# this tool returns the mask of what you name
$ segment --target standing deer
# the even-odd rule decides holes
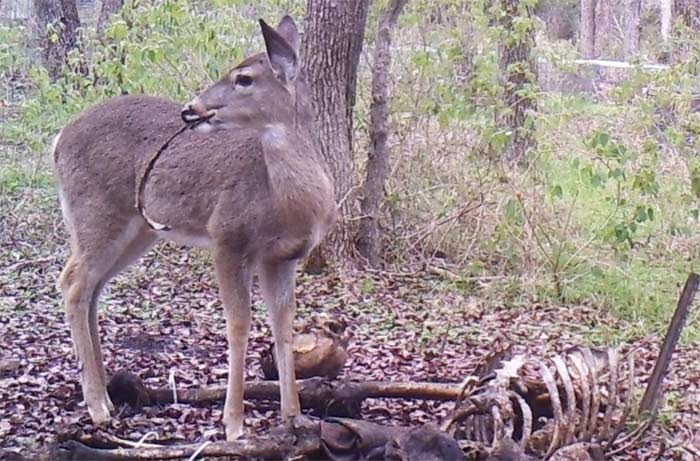
[[[83,112],[55,138],[53,158],[62,212],[70,234],[71,255],[58,280],[80,368],[83,394],[90,416],[97,425],[108,422],[113,406],[108,396],[97,322],[98,296],[108,281],[162,239],[210,249],[225,313],[228,344],[229,376],[223,420],[228,441],[243,435],[244,362],[251,320],[250,292],[253,274],[257,273],[273,331],[280,380],[282,416],[288,419],[301,414],[291,350],[296,265],[327,233],[335,218],[334,188],[323,159],[317,148],[307,87],[299,76],[298,31],[293,19],[285,15],[276,30],[260,20],[266,51],[244,60],[183,108],[171,101],[147,96],[116,97]],[[143,205],[149,216],[166,226],[155,225],[134,207],[135,195],[150,159],[168,141],[168,137],[182,127],[182,119],[193,128],[171,139],[143,187]]]

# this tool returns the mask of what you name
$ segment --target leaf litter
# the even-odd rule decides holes
[[[461,382],[506,348],[513,353],[549,356],[590,342],[590,331],[624,332],[631,326],[610,313],[582,305],[558,305],[538,303],[515,307],[477,297],[467,291],[447,287],[438,277],[428,274],[409,275],[345,270],[325,276],[300,276],[297,291],[298,304],[297,325],[314,315],[325,315],[347,322],[349,360],[338,378],[407,381]],[[0,449],[36,449],[58,440],[96,432],[81,400],[78,370],[55,281],[67,256],[66,236],[54,194],[30,189],[0,197]],[[139,375],[148,387],[164,387],[173,382],[179,388],[225,385],[227,372],[224,322],[215,279],[206,255],[163,243],[111,283],[101,298],[100,330],[108,375],[123,369]],[[678,347],[664,386],[666,404],[655,427],[636,446],[615,456],[615,460],[694,459],[687,449],[700,451],[700,364],[697,343]],[[106,430],[122,439],[195,443],[223,439],[222,404],[197,406],[175,404],[162,407],[118,408]],[[444,421],[453,404],[434,402],[369,399],[363,403],[363,416],[372,422],[409,425]],[[246,365],[246,379],[261,379],[260,358],[272,341],[262,300],[254,288],[253,304],[254,316]],[[276,403],[246,403],[246,423],[249,433],[262,434],[280,423]],[[662,337],[654,336],[635,341],[641,348],[636,355],[637,387],[642,388],[652,369]]]

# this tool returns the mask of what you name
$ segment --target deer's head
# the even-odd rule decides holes
[[[276,30],[260,19],[260,24],[267,52],[249,57],[229,71],[225,76],[205,90],[198,96],[182,108],[181,117],[187,124],[192,124],[195,131],[206,133],[217,130],[257,126],[261,128],[272,123],[285,122],[289,123],[296,117],[297,81],[299,70],[298,48],[299,38],[298,30],[292,18],[285,15]]]

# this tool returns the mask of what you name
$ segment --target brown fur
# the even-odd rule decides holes
[[[291,355],[291,320],[294,310],[294,267],[327,232],[335,217],[333,187],[315,140],[307,88],[302,80],[285,78],[295,75],[296,56],[287,43],[297,43],[296,27],[283,19],[285,37],[262,28],[268,47],[281,55],[258,54],[242,62],[188,105],[182,114],[201,114],[215,131],[204,134],[189,129],[174,139],[156,162],[144,190],[144,208],[150,218],[171,228],[160,233],[150,228],[134,205],[138,183],[151,157],[182,124],[179,104],[150,96],[121,96],[105,102],[83,112],[63,130],[55,146],[54,160],[65,218],[71,234],[72,255],[59,279],[74,342],[82,368],[83,391],[92,419],[99,423],[108,419],[111,405],[105,389],[105,377],[97,329],[97,301],[101,290],[109,279],[144,253],[160,238],[205,245],[212,250],[227,320],[231,374],[224,418],[230,440],[239,436],[242,424],[242,370],[250,319],[250,282],[253,272],[258,272],[265,301],[269,308],[276,344],[280,344],[280,368],[283,414],[293,416],[299,412],[293,369],[289,370]],[[254,86],[242,88],[235,85],[239,74],[254,78]]]

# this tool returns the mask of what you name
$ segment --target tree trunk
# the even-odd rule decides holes
[[[100,13],[97,24],[97,29],[96,29],[98,37],[102,37],[107,26],[108,26],[111,16],[117,13],[123,6],[124,0],[102,0],[102,5]]]
[[[338,220],[332,232],[313,253],[307,268],[312,271],[325,264],[328,260],[350,255],[352,251],[354,233],[351,228],[354,200],[352,193],[353,182],[352,139],[353,127],[352,116],[355,99],[357,72],[370,0],[308,0],[302,44],[302,67],[311,91],[313,105],[315,112],[321,150],[330,167],[335,183],[335,191],[339,206]]]
[[[66,65],[69,51],[78,46],[78,30],[81,25],[75,0],[34,0],[34,8],[36,20],[37,34],[42,52],[43,61],[52,79],[58,78],[64,65]]]
[[[610,0],[597,0],[595,6],[595,35],[594,33],[595,42],[594,57],[601,58],[611,58],[612,32],[612,10]]]
[[[560,40],[569,40],[573,39],[574,29],[569,13],[571,6],[567,4],[563,4],[553,0],[548,1],[539,1],[535,7],[534,14],[544,22],[546,32],[549,37]]]
[[[670,37],[671,22],[672,16],[672,0],[660,0],[660,15],[661,29],[660,31],[663,44],[668,44]]]
[[[595,54],[595,0],[581,0],[580,9],[580,51],[583,58],[588,59],[594,58]]]
[[[624,53],[625,59],[629,61],[637,55],[639,49],[641,26],[640,18],[642,1],[640,0],[626,0],[625,4],[624,33]]]
[[[362,216],[357,243],[358,252],[374,267],[378,266],[380,262],[380,238],[378,220],[380,211],[384,196],[384,186],[389,174],[389,154],[387,144],[389,134],[388,117],[390,106],[389,82],[391,66],[391,52],[392,34],[399,16],[408,0],[391,0],[390,4],[380,18],[375,45],[372,81],[372,100],[370,112],[371,117],[369,131],[371,143],[368,155],[366,177],[361,204],[361,212]]]
[[[528,123],[528,113],[536,109],[535,94],[529,89],[536,83],[536,68],[531,56],[531,50],[534,45],[534,23],[526,30],[521,30],[518,26],[517,18],[532,18],[532,12],[530,7],[520,6],[519,0],[499,0],[502,13],[498,21],[504,35],[499,44],[499,62],[500,72],[504,79],[503,84],[504,88],[503,95],[504,110],[499,115],[499,121],[502,128],[512,133],[506,152],[506,159],[519,163],[524,163],[527,151],[535,144],[533,123]]]

